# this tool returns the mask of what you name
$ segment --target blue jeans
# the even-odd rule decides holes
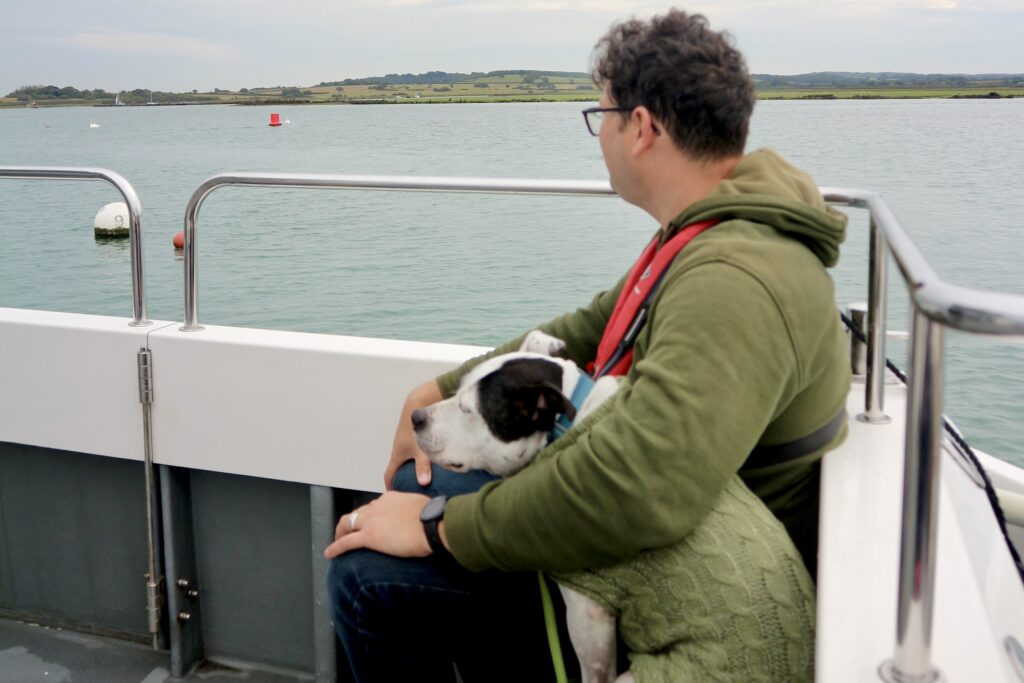
[[[332,561],[327,578],[334,624],[357,683],[419,681],[426,683],[454,681],[453,661],[465,683],[500,681],[533,682],[553,681],[554,676],[545,631],[537,576],[535,572],[506,573],[494,571],[478,573],[432,558],[397,558],[366,550],[355,550]],[[482,472],[456,473],[433,466],[431,485],[423,489],[417,482],[411,461],[399,468],[393,483],[396,490],[446,496],[472,492],[496,477]],[[564,612],[558,591],[550,590],[560,619]],[[563,644],[569,645],[563,630]]]

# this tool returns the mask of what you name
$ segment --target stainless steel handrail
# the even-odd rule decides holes
[[[404,191],[580,196],[616,196],[606,181],[541,180],[481,178],[306,174],[238,172],[221,174],[209,178],[194,191],[187,205],[184,226],[185,320],[182,331],[202,331],[202,326],[198,323],[195,238],[195,226],[199,209],[208,195],[218,188],[228,186],[253,186],[290,188]]]
[[[0,166],[0,178],[67,180],[102,180],[114,186],[124,198],[129,214],[129,234],[133,300],[133,319],[130,326],[144,326],[153,324],[147,319],[144,276],[143,272],[141,223],[142,209],[140,200],[132,185],[120,174],[106,169],[87,167],[38,167]]]
[[[886,254],[890,251],[906,283],[914,310],[911,338],[911,365],[906,418],[904,485],[895,656],[879,668],[884,678],[901,683],[933,681],[941,677],[931,664],[931,652],[942,413],[942,326],[983,334],[1024,335],[1024,296],[985,292],[942,282],[879,194],[860,190],[824,187],[820,189],[827,202],[869,210],[871,231],[868,343],[870,353],[863,420],[874,424],[888,421],[884,413]],[[201,204],[212,191],[223,186],[255,186],[596,196],[615,196],[608,183],[600,181],[578,181],[331,175],[232,173],[213,176],[196,189],[186,208],[185,224],[185,331],[198,331],[195,263],[195,222]]]
[[[826,200],[869,209],[873,230],[877,225],[906,283],[913,308],[913,318],[905,441],[903,496],[896,641],[893,658],[878,669],[884,679],[900,683],[935,681],[942,676],[931,664],[931,655],[942,421],[942,326],[969,332],[1000,335],[1024,335],[1024,296],[981,291],[945,283],[938,277],[879,194],[855,190],[821,188]],[[884,264],[885,247],[872,248],[872,275],[869,310],[884,311],[885,299]],[[885,334],[884,317],[878,316],[879,324],[868,328],[869,348],[880,348]],[[884,358],[878,355],[868,373],[875,372],[879,394],[884,381]],[[866,414],[878,402],[869,383]]]

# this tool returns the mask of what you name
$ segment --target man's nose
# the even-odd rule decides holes
[[[414,431],[420,431],[425,426],[428,421],[428,416],[425,410],[421,409],[416,409],[411,415],[411,419]]]

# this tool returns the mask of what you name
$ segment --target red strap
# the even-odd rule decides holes
[[[648,245],[630,271],[605,330],[598,348],[595,361],[587,366],[587,370],[596,376],[611,358],[636,316],[639,309],[652,289],[678,253],[697,235],[719,222],[715,219],[688,225],[658,249],[658,235]],[[633,351],[631,347],[605,375],[625,375],[631,367]]]

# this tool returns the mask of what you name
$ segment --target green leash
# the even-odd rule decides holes
[[[568,683],[568,680],[563,659],[554,608],[550,593],[542,572],[538,571],[537,574],[540,586],[541,597],[548,642],[555,675],[556,683]]]

